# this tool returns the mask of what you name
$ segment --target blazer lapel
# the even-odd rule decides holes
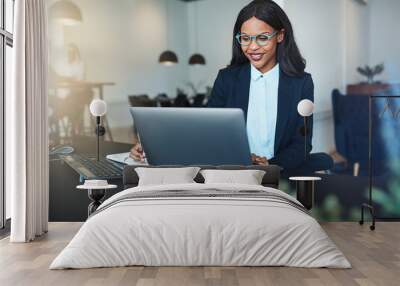
[[[290,98],[291,82],[289,77],[284,74],[281,69],[280,74],[278,92],[278,101],[277,120],[276,124],[275,143],[274,148],[276,153],[278,149],[281,140],[286,128],[286,124],[289,117],[289,114],[291,102]]]
[[[250,68],[250,64],[247,64],[243,66],[238,74],[238,77],[236,83],[235,93],[236,103],[236,107],[241,108],[244,112],[245,119],[247,122],[247,115],[249,99],[250,82],[251,72]]]

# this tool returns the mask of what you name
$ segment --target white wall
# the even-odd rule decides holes
[[[330,95],[333,88],[342,88],[344,83],[343,76],[344,40],[344,30],[343,0],[304,0],[300,1],[296,0],[285,0],[285,9],[293,25],[296,40],[303,56],[307,61],[307,66],[306,70],[312,74],[315,86],[315,102],[317,111],[331,110]]]
[[[365,80],[357,71],[357,67],[364,66],[369,63],[369,57],[370,49],[369,45],[370,33],[369,24],[370,20],[369,17],[370,7],[353,0],[345,0],[345,12],[345,59],[344,63],[345,67],[344,75],[346,84],[354,84]]]
[[[108,101],[118,101],[130,94],[145,93],[154,96],[161,92],[174,93],[176,85],[187,75],[187,65],[182,64],[167,68],[159,65],[158,60],[160,53],[169,48],[176,52],[181,61],[187,57],[187,28],[181,24],[187,22],[186,15],[186,4],[180,1],[150,0],[119,0],[117,6],[115,1],[105,0],[94,0],[76,1],[80,5],[84,19],[82,26],[69,28],[66,34],[66,41],[77,41],[82,51],[82,57],[87,63],[87,74],[90,75],[90,80],[112,80],[116,82],[116,88],[106,96]],[[166,5],[168,5],[169,14],[167,19]]]
[[[314,82],[315,89],[314,93],[316,110],[314,120],[313,152],[318,152],[322,151],[327,152],[334,149],[333,125],[331,111],[331,93],[334,88],[344,89],[344,48],[345,44],[344,31],[344,12],[342,0],[304,0],[300,1],[296,0],[285,0],[284,8],[292,23],[297,43],[301,52],[307,63],[306,71],[312,74]]]
[[[400,83],[400,15],[400,0],[369,0],[370,12],[370,18],[369,27],[370,31],[369,46],[369,63],[374,66],[383,62],[385,65],[385,70],[383,74],[376,79],[394,83]]]
[[[131,125],[131,117],[128,111],[128,95],[137,94],[148,94],[152,96],[165,92],[171,95],[176,94],[176,88],[186,81],[188,70],[188,65],[184,63],[188,57],[188,38],[187,25],[181,24],[187,22],[186,3],[181,1],[149,0],[119,0],[116,6],[116,1],[104,0],[89,0],[83,1],[73,0],[81,10],[83,21],[79,26],[68,27],[64,29],[64,44],[75,43],[79,47],[82,59],[86,68],[86,80],[98,82],[114,82],[115,86],[105,87],[105,99],[110,105],[108,116],[110,127],[116,127],[127,126]],[[161,66],[158,62],[159,54],[168,48],[176,51],[181,64],[171,67]],[[169,13],[167,18],[167,4]],[[58,47],[50,47],[54,50]],[[58,36],[53,34],[53,38]]]
[[[201,90],[204,90],[205,85],[212,86],[219,70],[227,66],[231,58],[233,28],[237,15],[241,8],[251,1],[245,0],[230,0],[228,6],[225,0],[204,0],[197,2],[189,3],[187,7],[189,23],[190,38],[189,49],[191,53],[198,52],[202,53],[205,57],[207,62],[206,66],[193,66],[189,68],[189,77],[191,82],[196,85],[200,84]],[[198,39],[198,46],[196,49],[196,34]],[[195,26],[199,27],[196,33]]]

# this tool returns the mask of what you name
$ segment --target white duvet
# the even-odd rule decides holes
[[[180,190],[202,190],[212,188],[220,190],[260,190],[279,195],[299,204],[295,199],[276,189],[259,186],[224,184],[186,184],[131,188],[115,195],[103,203],[99,209],[104,209],[88,219],[68,245],[51,264],[50,269],[130,266],[134,265],[155,266],[280,266],[350,268],[350,264],[314,218],[289,204],[254,198],[196,198],[159,198],[125,201],[113,204],[116,200],[133,192]]]

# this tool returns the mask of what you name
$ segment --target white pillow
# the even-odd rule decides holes
[[[205,178],[205,184],[218,183],[234,183],[238,184],[257,185],[262,185],[262,180],[266,172],[261,170],[203,170],[199,173]]]
[[[172,184],[176,184],[195,183],[194,180],[200,169],[201,168],[195,167],[169,168],[144,168],[140,167],[135,169],[135,170],[138,175],[139,179],[138,186],[161,185]]]

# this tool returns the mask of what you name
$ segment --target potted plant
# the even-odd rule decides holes
[[[364,67],[358,67],[357,70],[360,74],[366,77],[367,77],[367,83],[370,84],[377,83],[374,81],[374,77],[377,75],[381,74],[384,70],[384,63],[374,66],[376,67],[371,67],[367,65]]]

